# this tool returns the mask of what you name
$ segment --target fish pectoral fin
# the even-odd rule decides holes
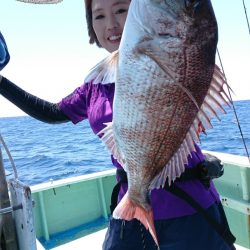
[[[176,71],[176,66],[173,62],[173,61],[169,60],[170,56],[168,56],[169,52],[162,48],[162,43],[161,45],[160,39],[151,39],[149,40],[142,40],[138,45],[136,48],[136,52],[140,54],[143,54],[151,58],[151,60],[155,62],[165,73],[167,75],[173,80],[177,79],[176,78],[176,76],[175,69]]]
[[[97,64],[97,65],[92,68],[85,79],[85,82],[89,82],[94,81],[91,83],[95,84],[102,83],[102,84],[113,83],[116,81],[116,75],[118,60],[119,55],[119,51],[117,50]]]
[[[133,219],[136,219],[140,221],[150,233],[152,236],[157,246],[159,247],[159,245],[154,224],[153,213],[152,208],[148,210],[136,204],[129,198],[128,193],[126,193],[115,209],[113,213],[113,218],[118,219],[123,219],[129,221]]]
[[[103,141],[107,148],[111,153],[116,160],[117,158],[117,160],[124,169],[125,169],[125,161],[123,156],[118,149],[118,148],[115,141],[113,133],[112,122],[108,122],[110,123],[105,123],[106,127],[97,133],[97,135],[102,135],[101,140]]]

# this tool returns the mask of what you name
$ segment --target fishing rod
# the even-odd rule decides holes
[[[229,85],[227,84],[227,85],[230,101],[231,101],[234,113],[237,123],[241,136],[245,149],[247,157],[248,157],[249,162],[250,164],[250,158],[248,150],[245,139],[243,133],[242,129],[241,128],[240,121],[239,121],[235,106],[232,99],[231,92]],[[218,49],[217,47],[217,52],[218,58],[220,62],[220,65],[223,73],[225,77],[226,83],[227,83],[227,79],[226,76],[222,62],[222,60]]]
[[[242,0],[245,14],[248,27],[249,35],[250,33],[250,26],[249,22],[246,8],[244,0]]]
[[[229,85],[227,83],[228,93],[229,93],[229,97],[232,104],[233,110],[237,123],[240,133],[243,143],[249,163],[250,163],[250,156],[249,154],[247,145],[241,127],[237,112],[236,113],[236,109],[232,99],[231,92]],[[221,68],[223,73],[225,77],[226,83],[228,82],[227,81],[226,75],[224,69],[222,61],[218,48],[217,49],[217,53]],[[245,14],[248,27],[249,35],[250,33],[250,26],[247,13],[246,6],[244,0],[242,0]]]

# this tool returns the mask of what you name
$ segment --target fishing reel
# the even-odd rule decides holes
[[[6,43],[4,38],[1,32],[0,33],[0,71],[7,65],[10,59],[10,57]]]
[[[224,167],[220,159],[219,160],[216,156],[206,153],[204,154],[205,158],[205,161],[197,165],[196,167],[198,175],[198,179],[203,183],[205,187],[209,188],[210,186],[210,181],[217,178],[221,177],[224,173]]]

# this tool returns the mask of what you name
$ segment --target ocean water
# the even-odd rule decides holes
[[[27,116],[20,117],[0,118],[0,132],[6,143],[10,151],[16,165],[19,179],[28,185],[32,185],[52,180],[57,180],[65,178],[104,170],[113,168],[112,166],[109,153],[101,141],[92,132],[86,120],[74,126],[71,122],[63,124],[58,124],[54,125],[43,123]],[[246,152],[234,113],[232,108],[226,108],[227,114],[220,114],[221,122],[213,118],[213,129],[208,130],[206,135],[202,135],[200,145],[202,149],[239,155],[246,156]],[[250,150],[250,100],[238,101],[234,102],[235,107],[249,152]],[[13,172],[11,165],[6,153],[1,145],[4,165],[7,170]]]

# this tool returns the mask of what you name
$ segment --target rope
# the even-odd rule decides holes
[[[249,22],[246,8],[244,0],[242,0],[245,14],[248,27],[249,35],[250,33],[250,26]]]
[[[0,144],[1,142],[8,156],[12,166],[14,173],[15,179],[18,179],[18,175],[16,167],[13,159],[3,138],[1,135],[0,133]]]
[[[232,103],[232,105],[234,113],[237,123],[241,136],[245,149],[247,157],[248,157],[249,162],[250,164],[250,158],[247,146],[245,140],[238,117],[235,106],[232,99],[231,92],[231,91],[228,84],[227,85],[228,91],[231,103]],[[218,48],[217,47],[217,52],[221,67],[223,73],[225,77],[226,82],[227,84],[227,80],[224,69]]]

